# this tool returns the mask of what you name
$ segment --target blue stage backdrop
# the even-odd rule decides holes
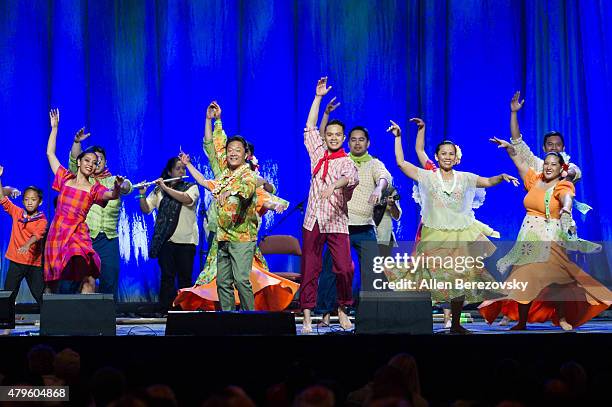
[[[465,152],[459,169],[489,176],[502,172],[517,173],[505,153],[486,141],[493,136],[509,138],[509,102],[514,91],[521,90],[527,100],[519,116],[522,133],[532,148],[540,152],[544,132],[555,128],[564,134],[568,151],[583,170],[584,178],[577,186],[577,197],[595,207],[585,222],[578,221],[582,236],[595,240],[609,240],[612,236],[609,182],[610,130],[612,126],[612,1],[498,0],[278,1],[264,0],[132,1],[62,0],[7,0],[0,2],[0,111],[2,115],[0,162],[5,168],[3,183],[23,188],[30,183],[41,186],[46,194],[44,210],[52,218],[52,175],[44,153],[49,130],[48,109],[58,107],[61,112],[58,155],[65,166],[74,134],[82,125],[93,134],[86,144],[100,144],[107,148],[109,169],[136,182],[158,177],[166,160],[182,150],[191,153],[202,168],[206,165],[202,144],[205,107],[214,99],[222,105],[224,126],[229,135],[240,134],[253,141],[264,172],[278,185],[278,194],[296,205],[308,197],[309,165],[302,132],[318,77],[328,76],[333,95],[343,104],[333,115],[351,126],[367,125],[372,138],[371,153],[386,162],[400,190],[404,213],[398,228],[399,239],[413,239],[420,211],[411,198],[412,184],[397,170],[393,156],[393,139],[385,131],[391,118],[403,127],[408,158],[416,163],[413,145],[416,129],[407,119],[417,116],[427,121],[427,150],[432,157],[434,145],[442,139],[453,139]],[[120,299],[124,301],[155,301],[159,276],[157,262],[147,258],[147,244],[152,234],[153,217],[140,214],[135,199],[125,199],[120,221],[122,265]],[[504,184],[488,191],[485,205],[477,211],[477,217],[501,232],[503,239],[514,239],[523,217],[523,189]],[[298,210],[278,227],[279,216],[268,215],[262,231],[300,236],[302,216]],[[10,235],[10,219],[2,214],[0,225],[0,252],[3,256]],[[8,266],[3,258],[1,280]]]

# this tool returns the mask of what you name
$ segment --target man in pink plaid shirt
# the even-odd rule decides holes
[[[304,135],[304,142],[309,155],[311,166],[311,181],[307,209],[303,226],[303,242],[301,264],[302,279],[300,301],[304,316],[302,333],[312,333],[311,311],[316,305],[318,285],[318,279],[322,269],[322,249],[326,242],[332,256],[333,270],[337,278],[338,317],[341,326],[346,329],[352,326],[345,309],[352,301],[352,287],[353,267],[351,259],[348,225],[348,209],[347,202],[351,199],[353,191],[359,182],[357,168],[342,147],[345,137],[343,123],[337,120],[330,121],[325,130],[325,134],[322,139],[316,127],[321,100],[332,88],[327,86],[327,76],[318,81],[315,96],[309,114]]]

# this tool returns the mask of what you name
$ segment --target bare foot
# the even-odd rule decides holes
[[[520,322],[518,323],[509,329],[512,331],[516,331],[527,330],[526,323],[522,323]]]
[[[507,316],[503,316],[503,317],[498,324],[500,326],[507,326],[509,324],[510,320]]]
[[[303,324],[301,332],[303,334],[308,334],[312,333],[311,309],[304,309],[303,312]]]
[[[460,325],[456,326],[451,326],[450,331],[450,333],[455,334],[471,334],[473,333],[469,330]]]
[[[338,317],[339,323],[342,328],[346,330],[351,329],[353,326],[348,316],[345,311],[345,307],[338,307]]]
[[[565,331],[569,331],[573,330],[573,326],[567,322],[565,318],[563,318],[559,320],[559,324],[561,328]]]
[[[322,318],[320,322],[316,325],[319,327],[326,327],[330,326],[330,313],[325,313]]]

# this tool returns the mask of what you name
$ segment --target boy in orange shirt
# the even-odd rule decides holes
[[[0,204],[8,214],[12,217],[13,221],[10,241],[5,256],[10,261],[5,282],[4,289],[12,291],[11,300],[15,300],[18,293],[21,281],[25,278],[28,284],[31,293],[39,305],[41,305],[44,286],[42,263],[42,247],[41,242],[46,232],[47,220],[44,214],[38,210],[43,198],[42,190],[34,186],[27,187],[23,194],[24,210],[13,203],[5,196],[0,179]],[[0,165],[0,178],[4,169]]]

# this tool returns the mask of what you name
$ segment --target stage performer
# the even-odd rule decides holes
[[[363,273],[372,273],[373,265],[373,258],[379,255],[376,232],[376,227],[373,217],[374,206],[379,203],[382,193],[391,182],[392,177],[382,162],[369,154],[370,138],[367,128],[360,126],[355,126],[349,133],[349,157],[357,167],[358,171],[359,184],[354,188],[351,200],[348,203],[348,224],[350,244],[358,254],[360,273],[354,273],[352,286],[354,307],[357,306]],[[336,302],[336,277],[332,270],[332,259],[330,250],[326,250],[323,259],[323,267],[319,279],[317,303],[316,311],[323,314],[322,325],[329,325],[331,312],[338,306]],[[335,96],[327,105],[319,128],[325,130],[328,124],[332,125],[338,121],[328,121],[330,113],[336,109],[340,103],[334,103]]]
[[[527,190],[524,203],[527,213],[523,221],[516,243],[510,252],[496,263],[501,274],[511,270],[507,280],[526,283],[526,287],[508,291],[506,296],[500,299],[484,301],[478,309],[487,321],[491,324],[500,313],[519,322],[510,330],[525,330],[528,322],[543,322],[549,320],[565,330],[570,330],[585,323],[609,307],[612,302],[612,292],[581,269],[568,258],[567,250],[594,252],[600,249],[599,245],[577,238],[572,218],[572,203],[575,189],[573,183],[561,177],[568,169],[562,155],[557,152],[546,153],[542,174],[528,166],[507,142],[494,138],[494,142],[507,149],[518,170]]]
[[[118,223],[122,201],[120,196],[117,200],[109,201],[105,208],[95,204],[91,207],[86,219],[94,249],[101,259],[101,268],[97,292],[111,294],[117,302],[119,281],[120,261],[118,231]],[[106,151],[100,146],[92,146],[86,151],[93,151],[97,155],[98,163],[93,175],[90,179],[92,183],[97,181],[106,188],[112,188],[115,183],[116,176],[112,175],[107,166]],[[71,172],[76,174],[78,170],[76,158],[82,153],[82,142],[89,137],[91,133],[86,133],[82,127],[75,135],[69,158],[69,167]],[[120,194],[125,195],[132,193],[132,184],[126,178],[121,185]]]
[[[525,100],[520,100],[520,91],[516,91],[511,100],[510,107],[510,113],[511,146],[508,149],[509,153],[512,152],[516,153],[517,159],[525,163],[528,168],[532,168],[537,172],[543,172],[543,160],[534,154],[525,142],[521,133],[518,121],[518,112],[523,107]],[[565,175],[565,180],[575,183],[577,183],[581,177],[582,173],[580,168],[575,164],[570,162],[570,157],[565,151],[564,139],[561,133],[557,131],[550,131],[544,135],[543,146],[544,153],[555,152],[563,153],[568,169]],[[578,201],[574,198],[573,203],[574,207],[585,216],[592,208],[588,205]],[[499,324],[503,326],[509,324],[509,318],[505,315]]]
[[[157,209],[153,236],[149,249],[149,257],[158,259],[160,270],[159,312],[163,315],[168,312],[176,296],[177,291],[176,284],[178,278],[178,289],[191,286],[194,259],[199,238],[199,233],[196,218],[196,209],[200,194],[197,184],[179,179],[165,183],[164,180],[184,177],[186,172],[185,166],[178,157],[172,157],[167,162],[160,176],[155,182],[156,186],[153,191],[146,195],[147,186],[140,187],[138,196],[141,212],[148,214]]]
[[[111,191],[96,181],[91,183],[90,179],[94,174],[98,161],[97,155],[92,151],[81,152],[77,158],[77,173],[73,174],[61,165],[56,155],[56,143],[59,120],[59,110],[51,110],[50,115],[51,128],[47,148],[47,155],[50,166],[55,176],[52,188],[59,192],[55,214],[49,230],[45,247],[45,255],[44,274],[45,280],[51,287],[56,286],[58,281],[62,280],[81,281],[81,293],[93,293],[95,289],[95,279],[100,275],[100,258],[93,248],[88,228],[85,222],[86,217],[92,205],[97,204],[104,207],[109,200],[118,199],[124,178],[118,175]]]
[[[518,185],[518,180],[510,175],[502,174],[488,178],[482,177],[472,173],[455,171],[457,148],[453,142],[446,140],[437,145],[435,156],[440,168],[435,172],[419,168],[404,160],[400,127],[391,120],[391,125],[387,130],[395,136],[395,150],[396,162],[404,174],[418,183],[418,199],[421,205],[422,227],[421,239],[416,248],[416,255],[424,257],[424,262],[419,265],[415,275],[419,287],[423,288],[422,282],[432,279],[449,284],[442,289],[432,289],[432,299],[437,302],[450,302],[452,316],[450,332],[462,334],[470,332],[460,325],[460,317],[464,302],[479,302],[486,293],[476,289],[462,289],[455,286],[457,280],[472,282],[485,281],[495,281],[481,263],[464,261],[469,257],[485,257],[494,251],[495,247],[488,239],[484,233],[491,228],[483,229],[483,224],[475,221],[472,205],[477,188],[485,188],[494,186],[504,181]],[[454,259],[451,264],[428,261],[428,258]]]
[[[433,160],[431,160],[425,150],[425,135],[426,123],[420,118],[413,118],[409,120],[416,124],[418,129],[415,144],[415,150],[420,163],[424,169],[436,172],[438,167]],[[443,309],[443,325],[445,329],[451,328],[451,311],[449,302],[444,302],[438,305]],[[472,204],[472,209],[478,209],[484,202],[486,192],[484,188],[476,188]],[[474,218],[474,223],[481,228],[482,233],[486,236],[495,238],[499,238],[500,234],[487,225]],[[423,224],[421,219],[417,228],[417,232],[415,236],[415,244],[418,244],[421,238],[422,228]],[[460,164],[462,157],[462,151],[459,146],[455,144],[456,154],[456,166]],[[413,186],[413,197],[420,206],[420,197],[418,184]]]
[[[298,289],[298,284],[270,273],[266,262],[258,247],[256,246],[249,278],[253,289],[255,310],[280,311],[284,309],[289,305]],[[211,244],[205,266],[193,287],[181,289],[174,303],[185,310],[214,310],[219,304],[219,297],[217,293],[217,262],[218,244],[216,240]],[[223,130],[220,118],[221,114],[221,107],[214,101],[207,109],[207,120],[205,130],[204,147],[215,177],[219,177],[227,167],[225,148],[227,137]],[[261,218],[269,209],[280,213],[286,209],[288,203],[272,194],[265,189],[274,190],[273,186],[265,181],[258,175],[257,160],[253,153],[254,147],[251,143],[247,143],[247,161],[257,177],[257,185],[256,194],[257,198],[256,211],[258,218],[258,230],[261,225]],[[189,155],[181,153],[180,157],[195,180],[207,189],[214,190],[217,182],[206,179],[191,162]],[[234,297],[235,303],[240,304],[240,297],[235,289]],[[213,134],[211,121],[215,117],[215,129]],[[211,205],[215,205],[214,200]]]
[[[332,270],[336,276],[338,316],[341,327],[348,330],[352,325],[346,312],[346,307],[352,304],[352,291],[351,287],[353,270],[350,251],[348,208],[347,204],[351,199],[354,189],[359,183],[358,171],[356,165],[348,156],[342,147],[345,138],[343,122],[335,120],[328,123],[323,139],[316,127],[321,100],[332,88],[327,86],[327,76],[319,80],[316,87],[316,94],[311,106],[304,134],[304,143],[309,155],[311,167],[311,181],[307,208],[303,226],[303,242],[301,264],[302,281],[300,300],[304,314],[303,333],[312,333],[311,311],[316,304],[318,288],[318,279],[322,269],[322,246],[327,243],[333,262]]]
[[[21,281],[25,278],[31,293],[40,307],[44,289],[44,281],[42,265],[42,241],[46,232],[47,220],[44,214],[39,209],[43,199],[43,193],[41,189],[35,186],[30,186],[25,189],[23,196],[23,209],[14,204],[4,193],[4,189],[0,180],[0,204],[13,220],[10,240],[4,257],[9,261],[9,264],[3,290],[12,291],[10,302],[14,303],[19,291]],[[0,165],[0,179],[3,174],[4,168]]]
[[[533,168],[535,172],[542,172],[543,168],[544,160],[536,156],[525,142],[520,131],[518,120],[518,112],[523,106],[525,100],[520,101],[520,93],[518,90],[512,98],[510,106],[511,114],[510,122],[511,134],[511,143],[516,153],[517,160],[524,162],[528,168]],[[567,174],[565,174],[565,180],[575,183],[581,178],[582,173],[579,167],[573,163],[569,162],[565,149],[564,139],[561,133],[557,131],[550,131],[544,135],[543,146],[544,153],[556,152],[565,154],[565,160],[568,167]]]

